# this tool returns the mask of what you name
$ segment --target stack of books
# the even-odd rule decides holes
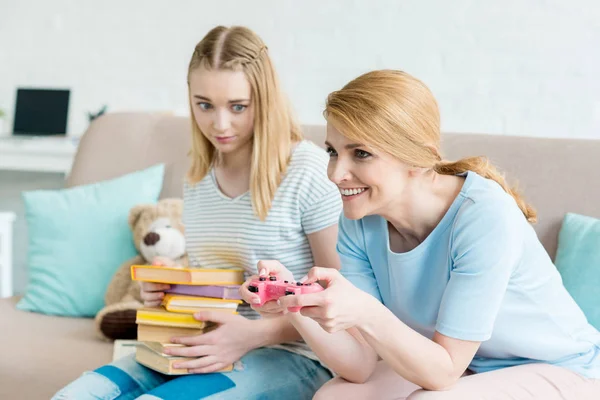
[[[188,370],[172,368],[175,362],[194,359],[190,358],[170,356],[164,353],[164,348],[172,346],[182,346],[170,342],[171,338],[177,336],[195,336],[209,331],[215,327],[214,323],[194,320],[193,314],[200,311],[222,312],[236,314],[238,306],[242,303],[239,294],[239,287],[244,281],[243,269],[221,269],[183,268],[145,265],[132,265],[131,270],[132,280],[170,284],[171,288],[166,293],[161,306],[141,308],[137,312],[136,322],[138,326],[137,337],[138,345],[135,352],[137,362],[161,373],[172,375],[189,374]],[[232,371],[233,365],[225,367],[222,371]]]

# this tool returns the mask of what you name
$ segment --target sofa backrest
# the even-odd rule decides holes
[[[108,113],[96,119],[81,138],[67,182],[69,187],[111,179],[121,175],[143,169],[155,164],[164,163],[166,167],[161,198],[170,197],[181,197],[183,178],[189,166],[188,154],[191,144],[191,125],[188,118],[174,116],[164,113]]]
[[[537,209],[539,222],[534,226],[539,237],[549,254],[554,258],[560,225],[565,213],[572,212],[600,218],[600,187],[593,171],[600,171],[600,140],[535,138],[478,134],[463,134],[449,133],[443,135],[443,157],[452,160],[468,156],[485,155],[506,174],[509,183],[518,185],[527,200]],[[164,113],[115,113],[104,115],[93,122],[81,141],[66,185],[73,186],[109,179],[162,162],[166,165],[165,179],[161,197],[181,197],[183,177],[189,166],[190,130],[189,119]],[[305,137],[322,146],[325,139],[325,126],[303,126]]]

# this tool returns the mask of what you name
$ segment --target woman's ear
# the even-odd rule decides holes
[[[419,177],[428,172],[429,170],[430,172],[430,168],[414,167],[409,167],[408,171],[408,175],[410,178],[414,178]]]

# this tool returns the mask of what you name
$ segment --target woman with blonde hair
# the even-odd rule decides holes
[[[339,269],[339,258],[336,252],[337,224],[341,209],[341,199],[336,187],[326,176],[327,153],[316,145],[303,139],[282,93],[266,46],[258,36],[246,27],[219,27],[210,31],[195,48],[188,69],[189,102],[192,114],[192,164],[184,186],[184,221],[187,251],[191,266],[214,268],[241,267],[252,273],[260,259],[283,259],[296,277],[304,276],[315,263]],[[178,362],[174,367],[188,370],[194,374],[174,379],[138,364],[132,355],[84,375],[57,393],[55,399],[104,399],[161,398],[276,399],[284,398],[310,399],[321,385],[332,377],[331,372],[322,365],[286,317],[262,319],[248,305],[238,308],[240,316],[216,312],[200,312],[193,315],[197,320],[218,323],[216,329],[198,336],[173,338],[173,342],[185,346],[166,349],[168,355],[190,357],[194,360]],[[146,306],[159,306],[168,285],[143,283],[142,294]],[[236,366],[231,373],[217,373],[230,364]],[[155,260],[164,264],[172,261]]]
[[[339,375],[319,389],[316,399],[526,399],[600,399],[600,334],[589,322],[562,284],[561,278],[530,224],[536,220],[536,212],[485,158],[478,157],[446,162],[440,154],[440,118],[435,98],[422,82],[402,71],[385,70],[365,73],[328,97],[325,111],[330,180],[338,186],[343,198],[343,212],[339,225],[338,250],[342,265],[341,271],[313,267],[304,282],[325,281],[328,285],[324,292],[280,298],[279,309],[270,308],[262,313],[276,313],[293,306],[302,306],[301,312],[285,314],[320,358]],[[290,277],[284,265],[272,261],[262,273]],[[255,294],[243,290],[245,300],[252,303]]]

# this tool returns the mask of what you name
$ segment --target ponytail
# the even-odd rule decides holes
[[[533,207],[527,203],[515,187],[510,187],[507,183],[504,176],[489,161],[486,157],[469,157],[454,162],[448,161],[439,161],[432,169],[439,174],[448,175],[457,175],[469,171],[473,171],[484,177],[495,181],[510,195],[514,198],[518,206],[525,216],[528,222],[533,223],[537,222],[537,213]]]

